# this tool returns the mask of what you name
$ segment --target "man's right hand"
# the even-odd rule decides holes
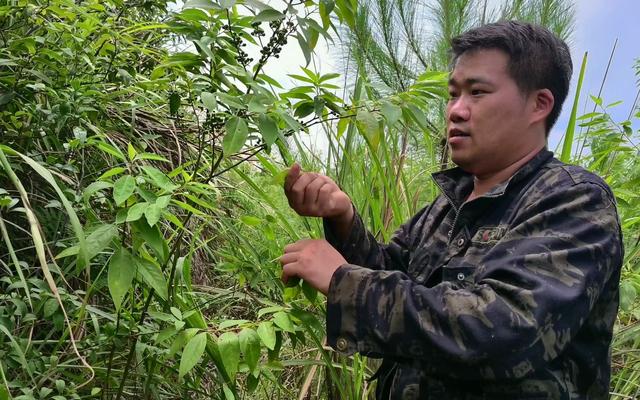
[[[331,219],[334,224],[341,225],[346,224],[350,226],[353,216],[353,210],[350,198],[338,186],[335,182],[328,177],[320,174],[308,172],[302,172],[300,167],[296,162],[291,168],[285,179],[284,188],[289,204],[293,210],[302,216],[322,217]]]

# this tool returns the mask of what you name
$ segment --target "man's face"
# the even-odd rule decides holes
[[[489,49],[463,53],[458,59],[450,76],[449,85],[450,100],[447,105],[447,135],[452,161],[468,172],[478,176],[497,172],[512,164],[533,150],[540,139],[529,130],[531,107],[531,96],[523,95],[507,71],[509,56],[501,50]]]

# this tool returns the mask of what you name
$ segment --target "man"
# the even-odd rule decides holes
[[[450,99],[447,106],[447,136],[452,160],[458,167],[432,175],[442,194],[401,227],[388,245],[378,244],[365,229],[348,196],[328,177],[304,172],[295,164],[284,183],[290,206],[301,215],[324,217],[326,240],[303,240],[287,246],[281,259],[284,280],[299,276],[327,295],[327,342],[338,351],[385,358],[376,374],[378,399],[607,399],[610,374],[609,348],[618,304],[618,285],[623,254],[621,233],[613,195],[603,180],[579,167],[562,164],[546,149],[546,138],[567,95],[572,67],[568,46],[542,27],[516,22],[503,22],[476,28],[452,40],[453,60],[449,83]]]

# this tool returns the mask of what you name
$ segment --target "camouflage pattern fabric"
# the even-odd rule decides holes
[[[325,237],[349,261],[334,273],[327,298],[327,335],[329,345],[345,355],[356,352],[385,359],[378,373],[377,397],[387,399],[608,399],[612,331],[618,308],[618,288],[623,255],[621,231],[613,194],[601,178],[579,167],[562,164],[545,148],[508,180],[470,203],[463,203],[473,187],[473,178],[458,167],[432,175],[443,193],[399,229],[387,245],[377,243],[357,214],[348,241],[339,242],[325,221]]]

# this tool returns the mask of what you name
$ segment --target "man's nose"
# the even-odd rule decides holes
[[[456,122],[467,121],[470,117],[470,110],[466,101],[463,96],[451,99],[448,104],[447,113],[448,120],[452,122]]]

